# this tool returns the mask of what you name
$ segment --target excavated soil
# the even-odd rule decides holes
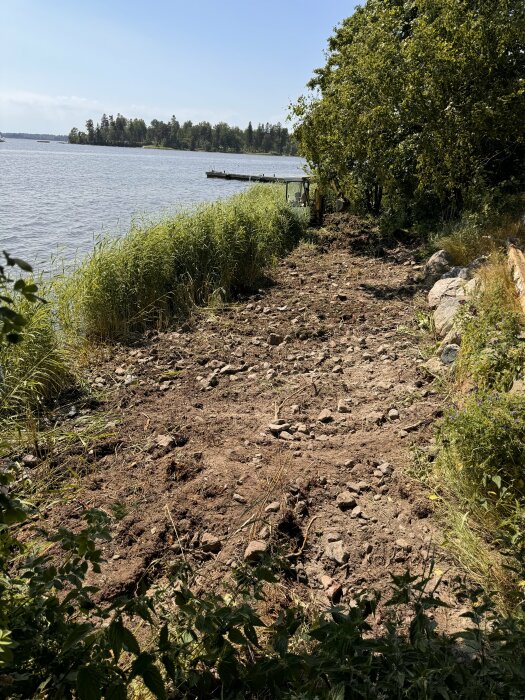
[[[64,423],[78,427],[95,415],[106,415],[108,437],[90,446],[80,484],[67,503],[47,509],[48,522],[74,526],[84,508],[95,507],[119,514],[112,542],[106,545],[101,587],[103,597],[135,591],[141,581],[150,586],[162,578],[166,563],[183,557],[195,568],[197,589],[215,587],[244,556],[248,543],[258,539],[289,561],[289,586],[298,596],[348,601],[365,587],[387,588],[393,572],[422,571],[432,556],[444,574],[444,597],[452,600],[453,568],[436,545],[443,539],[432,517],[428,492],[409,476],[411,445],[428,445],[442,400],[422,372],[414,314],[423,304],[423,291],[414,283],[414,252],[400,244],[380,257],[369,256],[351,220],[332,227],[316,244],[303,244],[273,270],[271,283],[256,293],[224,308],[203,310],[176,332],[150,334],[134,347],[115,347],[91,367],[90,381],[103,400],[97,409],[73,410]]]

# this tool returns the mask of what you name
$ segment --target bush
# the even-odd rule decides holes
[[[131,334],[153,327],[163,328],[175,318],[183,318],[194,305],[206,304],[216,293],[227,298],[234,291],[253,288],[260,280],[265,270],[297,243],[306,225],[305,210],[292,209],[285,202],[281,186],[263,186],[259,185],[226,201],[199,206],[193,213],[183,213],[147,228],[134,228],[123,239],[101,243],[66,283],[61,296],[63,316],[67,325],[91,339],[104,340],[126,339]]]

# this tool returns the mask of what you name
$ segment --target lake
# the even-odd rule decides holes
[[[51,257],[69,260],[80,258],[89,252],[100,235],[118,236],[126,232],[132,220],[151,221],[196,203],[224,198],[246,189],[247,183],[206,178],[205,172],[211,170],[282,176],[301,175],[304,162],[301,158],[195,152],[62,144],[57,142],[41,143],[32,140],[10,139],[0,144],[0,248],[25,259],[39,269],[48,268]]]

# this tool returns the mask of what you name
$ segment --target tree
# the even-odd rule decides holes
[[[522,117],[525,112],[525,6],[521,0],[496,0],[490,4],[483,0],[370,0],[343,22],[330,39],[327,64],[315,72],[307,94],[293,108],[301,150],[322,180],[355,204],[375,214],[389,207],[409,222],[430,208],[435,216],[458,215],[467,202],[494,187],[518,187],[524,182],[525,136]]]

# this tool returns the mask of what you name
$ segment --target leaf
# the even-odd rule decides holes
[[[61,650],[63,652],[67,651],[84,639],[92,630],[92,626],[89,622],[85,622],[74,627],[69,634],[64,643]]]
[[[111,685],[105,692],[104,695],[105,700],[127,700],[127,690],[125,684],[122,682]]]
[[[125,650],[134,654],[138,656],[140,653],[140,648],[139,644],[137,640],[131,631],[128,628],[124,627],[122,629],[122,643]]]
[[[165,700],[166,696],[166,692],[163,679],[159,669],[154,663],[149,663],[143,670],[141,674],[140,674],[146,686],[154,695],[159,700]]]
[[[102,697],[101,688],[101,677],[99,672],[91,666],[84,666],[79,669],[76,682],[77,692],[79,700],[98,700]]]

